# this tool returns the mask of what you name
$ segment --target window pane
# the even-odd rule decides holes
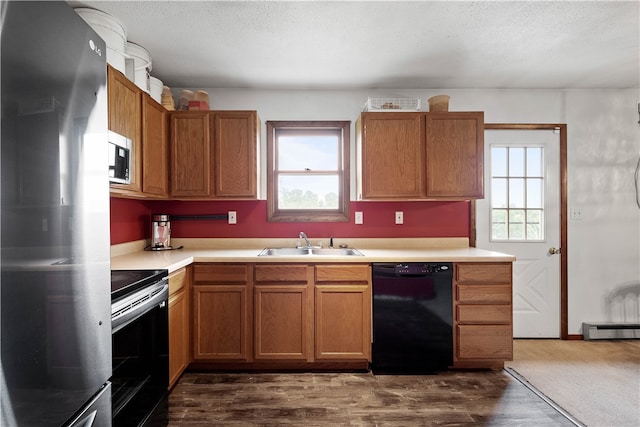
[[[524,171],[524,148],[509,148],[509,175],[513,177],[521,177],[525,176]]]
[[[525,180],[520,178],[515,178],[509,179],[509,208],[525,208],[524,185]]]
[[[543,175],[542,161],[543,157],[543,148],[539,147],[528,147],[527,150],[527,177],[542,177]]]
[[[507,231],[507,211],[505,210],[494,209],[492,212],[492,239],[501,240],[505,240],[508,238]]]
[[[524,223],[525,215],[525,210],[509,210],[509,239],[514,239],[518,240],[525,239],[525,221]]]
[[[507,202],[507,179],[494,178],[492,181],[491,194],[491,207],[496,208],[504,208],[508,207]]]
[[[279,177],[278,209],[338,209],[339,179],[337,175],[319,175],[311,176],[291,175],[281,174]]]
[[[533,179],[527,179],[527,208],[537,208],[539,209],[543,207],[543,200],[542,179],[535,178]]]
[[[544,229],[542,220],[543,218],[542,214],[542,210],[527,210],[527,240],[544,240]]]
[[[491,188],[491,235],[493,240],[524,240],[540,241],[544,239],[544,147],[491,147],[491,169],[492,173]]]
[[[491,147],[491,171],[493,177],[503,177],[507,176],[507,147]]]
[[[336,171],[339,167],[339,138],[336,136],[278,136],[278,169],[286,171],[301,171],[305,170],[318,171]]]

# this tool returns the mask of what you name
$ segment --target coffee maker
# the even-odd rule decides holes
[[[170,221],[170,216],[167,214],[152,214],[151,219],[151,241],[150,250],[169,250],[173,249],[170,243],[171,226]]]

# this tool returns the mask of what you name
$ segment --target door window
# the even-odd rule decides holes
[[[491,186],[490,190],[491,208],[491,241],[543,241],[545,237],[544,184],[544,148],[539,146],[532,146],[520,147],[491,145]]]

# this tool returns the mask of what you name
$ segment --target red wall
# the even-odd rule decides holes
[[[301,230],[311,237],[351,237],[355,238],[422,237],[469,237],[469,202],[351,202],[351,221],[346,223],[269,223],[266,219],[266,201],[188,202],[145,201],[111,198],[111,243],[114,244],[150,238],[150,214],[155,213],[166,213],[172,215],[197,215],[226,214],[229,210],[237,211],[237,225],[230,225],[224,220],[172,220],[172,237],[183,238],[237,237],[242,238],[296,238]],[[353,219],[355,211],[363,211],[364,225],[355,225]],[[404,211],[404,225],[395,225],[394,220],[395,211]]]

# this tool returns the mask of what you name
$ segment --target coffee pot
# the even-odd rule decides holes
[[[151,219],[151,241],[150,250],[168,250],[172,249],[170,242],[171,229],[170,218],[169,214],[152,214]]]

